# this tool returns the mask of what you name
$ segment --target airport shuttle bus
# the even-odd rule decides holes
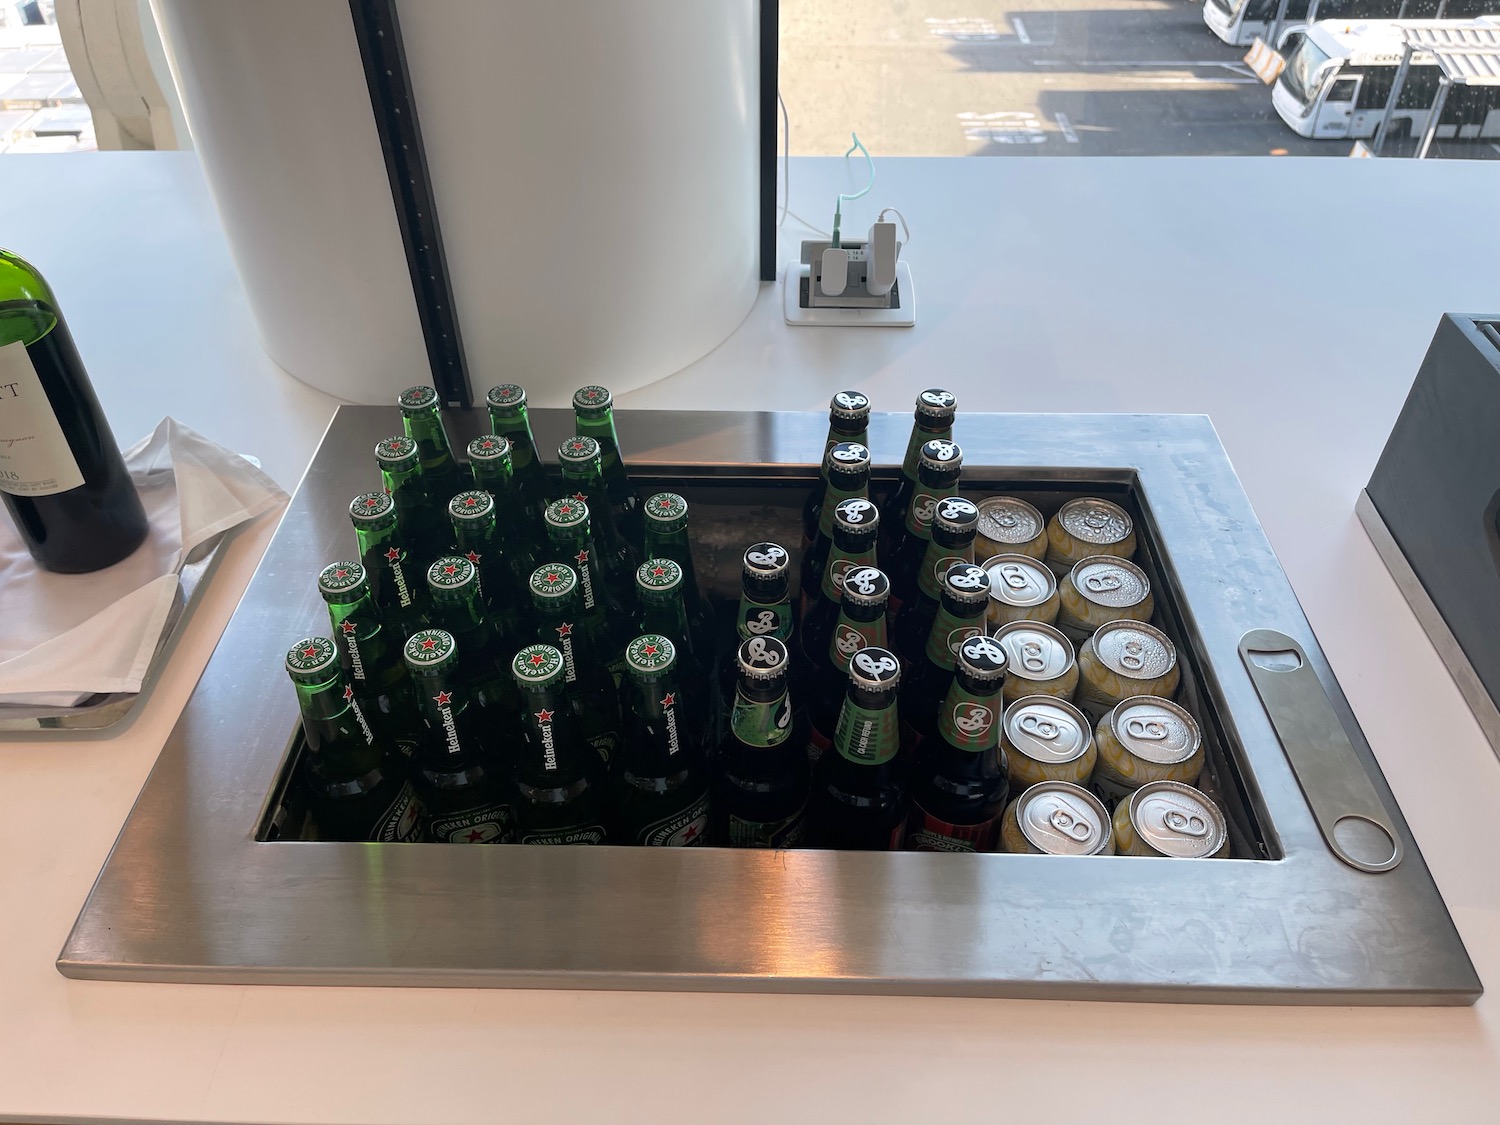
[[[1250,47],[1257,37],[1267,40],[1280,0],[1203,0],[1203,19],[1218,38],[1230,45]],[[1439,0],[1407,0],[1404,12],[1401,0],[1319,0],[1313,11],[1314,20],[1438,19]],[[1292,34],[1305,32],[1312,0],[1288,0],[1277,47],[1287,42]],[[1448,0],[1440,17],[1447,19],[1471,18],[1497,10],[1496,0]]]
[[[1395,21],[1319,21],[1313,24],[1287,56],[1286,65],[1272,89],[1273,106],[1284,122],[1303,138],[1369,139],[1377,132],[1405,49],[1403,34]],[[1500,140],[1500,86],[1455,86],[1448,96],[1435,136],[1439,140]],[[1431,54],[1416,51],[1392,119],[1390,137],[1419,136],[1425,131],[1440,82],[1440,70]]]

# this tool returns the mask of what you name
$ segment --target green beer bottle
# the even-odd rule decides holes
[[[819,456],[819,482],[809,494],[803,509],[803,546],[804,553],[814,540],[821,521],[823,508],[833,506],[841,496],[829,499],[824,492],[828,480],[829,456],[834,447],[842,442],[868,447],[868,422],[871,404],[868,396],[858,391],[846,390],[835,393],[830,402],[828,434]]]
[[[609,499],[613,522],[632,545],[641,543],[643,539],[640,498],[628,478],[622,458],[614,420],[612,393],[603,386],[592,385],[579,388],[572,397],[577,434],[594,438],[600,446],[602,476]]]
[[[579,577],[585,627],[590,633],[595,649],[617,678],[623,674],[625,645],[633,634],[622,596],[606,579],[598,561],[591,530],[588,504],[570,498],[563,498],[548,504],[545,514],[549,553],[572,566]]]
[[[448,512],[456,545],[456,552],[478,568],[482,604],[486,615],[502,636],[516,639],[530,633],[528,600],[521,595],[535,562],[528,545],[520,539],[511,539],[502,547],[493,497],[481,488],[458,493],[449,503]]]
[[[882,506],[883,534],[879,549],[884,557],[893,558],[903,520],[917,486],[921,447],[928,441],[936,439],[951,441],[956,408],[956,396],[947,390],[933,388],[921,392],[916,399],[914,420],[902,466],[901,477],[895,490]]]
[[[712,672],[719,666],[712,608],[703,593],[697,577],[688,534],[688,503],[681,495],[670,492],[659,492],[648,498],[643,507],[645,557],[670,559],[678,564],[683,573],[683,596],[696,652]]]
[[[621,718],[618,686],[596,653],[589,631],[584,627],[578,574],[564,563],[548,563],[534,570],[529,580],[530,592],[536,622],[535,637],[537,642],[554,646],[561,652],[564,660],[566,693],[570,706],[586,740],[597,750],[604,761],[608,763],[618,746]]]
[[[341,561],[328,565],[319,575],[319,591],[328,608],[335,643],[346,680],[363,713],[388,740],[410,756],[421,727],[414,695],[401,653],[405,638],[395,636],[395,630],[385,626],[373,600],[364,566],[354,561]]]
[[[847,572],[842,587],[839,615],[826,647],[823,659],[816,667],[809,713],[807,757],[815,763],[833,743],[849,680],[849,664],[854,654],[867,647],[887,649],[887,605],[890,584],[884,573],[875,567],[858,567]]]
[[[828,452],[825,467],[827,477],[824,499],[810,544],[805,548],[801,564],[801,606],[804,616],[816,600],[817,590],[832,549],[834,514],[839,503],[847,499],[869,499],[871,460],[868,447],[857,443],[839,443]]]
[[[497,521],[507,542],[516,539],[522,540],[533,554],[542,543],[542,506],[523,490],[514,469],[512,445],[508,438],[491,434],[478,436],[469,443],[467,450],[476,487],[489,492],[495,501]]]
[[[297,693],[307,754],[303,759],[302,779],[320,839],[335,841],[410,842],[422,840],[422,808],[409,781],[406,760],[391,743],[378,738],[357,703],[352,689],[344,682],[335,645],[324,636],[300,639],[286,654],[285,666]]]
[[[790,667],[789,650],[782,641],[767,635],[742,641],[736,652],[737,682],[729,729],[716,754],[718,767],[712,791],[710,833],[713,842],[734,847],[791,848],[801,843],[809,784],[809,766],[787,689]]]
[[[901,689],[901,711],[906,727],[902,735],[912,749],[916,749],[936,734],[939,709],[952,684],[958,647],[966,639],[984,634],[990,584],[987,572],[977,564],[960,562],[952,565],[945,573],[939,609],[929,630],[923,655],[916,660]]]
[[[550,498],[543,465],[538,457],[529,421],[526,391],[517,384],[502,384],[489,389],[486,395],[486,404],[493,433],[508,438],[515,483],[525,500],[526,509],[535,514],[538,521]]]
[[[675,676],[681,681],[696,728],[712,741],[716,741],[722,715],[712,669],[699,654],[687,615],[683,594],[683,573],[678,564],[669,559],[648,559],[636,571],[638,613],[636,619],[636,634],[658,634],[670,640],[675,650]]]
[[[448,435],[442,421],[438,394],[432,386],[418,385],[406,389],[397,398],[402,413],[404,433],[417,443],[421,476],[428,493],[436,503],[439,513],[453,495],[467,487],[466,474],[453,455]]]
[[[791,605],[788,578],[791,554],[779,544],[761,541],[747,548],[742,558],[742,588],[736,620],[736,632],[740,640],[762,637],[774,638],[789,644],[794,634],[795,618]]]
[[[932,534],[932,520],[938,504],[944,497],[957,495],[962,466],[962,451],[958,445],[946,439],[933,439],[922,444],[918,464],[918,486],[913,492],[891,554],[883,554],[892,587],[890,608],[893,616],[900,613],[903,606],[915,600],[918,590],[918,572]]]
[[[646,634],[633,639],[626,648],[627,696],[626,729],[616,764],[612,766],[614,806],[618,842],[649,846],[690,846],[705,844],[709,807],[708,778],[700,725],[686,696],[692,691],[678,676],[674,643],[662,635]]]
[[[519,736],[518,715],[519,700],[507,668],[517,646],[515,640],[497,632],[480,605],[481,586],[477,567],[462,556],[444,556],[433,562],[426,575],[432,602],[432,619],[435,627],[446,630],[458,644],[457,677],[485,714],[485,721],[500,743],[495,749],[502,750]]]
[[[429,482],[422,477],[417,445],[411,438],[397,435],[378,442],[375,447],[375,457],[381,472],[385,489],[395,503],[397,519],[408,547],[413,553],[421,570],[435,558],[450,552],[452,535],[444,517],[446,498],[439,499],[429,493]]]
[[[953,496],[944,498],[937,503],[932,521],[932,536],[928,543],[918,574],[918,593],[915,599],[903,606],[892,622],[892,646],[906,668],[921,660],[927,635],[939,608],[944,574],[955,562],[973,563],[979,515],[977,506],[965,498]]]
[[[401,641],[427,626],[428,599],[421,571],[415,569],[402,528],[398,524],[394,502],[385,492],[370,492],[354,497],[349,510],[367,579],[383,623],[392,627]]]
[[[595,544],[601,553],[600,564],[608,579],[618,582],[621,575],[632,574],[639,561],[638,550],[627,538],[610,501],[602,475],[600,445],[595,438],[584,436],[575,436],[562,442],[558,449],[558,459],[562,474],[564,494],[588,505]]]
[[[816,765],[807,815],[809,841],[815,846],[838,849],[895,850],[901,847],[909,804],[904,785],[898,701],[901,674],[899,662],[889,650],[871,647],[859,650],[851,660],[849,684],[837,727],[833,751],[823,754]]]
[[[420,631],[407,640],[403,654],[417,694],[425,729],[416,753],[414,783],[428,816],[427,833],[432,840],[442,843],[504,843],[512,840],[514,819],[508,774],[494,745],[485,737],[485,724],[458,671],[459,651],[452,635],[440,628]]]
[[[835,508],[833,524],[833,542],[819,581],[811,590],[811,601],[804,613],[799,634],[806,659],[814,668],[824,662],[826,649],[838,617],[845,574],[851,570],[877,566],[876,551],[879,527],[879,513],[874,503],[864,497],[842,500]]]
[[[603,844],[609,842],[605,823],[606,769],[597,752],[585,742],[568,703],[565,688],[565,665],[562,653],[551,645],[537,644],[521,648],[512,664],[513,676],[523,702],[526,732],[515,770],[517,839],[522,844]]]

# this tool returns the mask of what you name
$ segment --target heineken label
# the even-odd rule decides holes
[[[429,585],[438,590],[449,591],[463,589],[477,578],[477,568],[464,556],[453,555],[440,558],[430,565],[427,576]]]
[[[534,687],[547,685],[566,672],[563,654],[557,648],[544,644],[534,644],[523,647],[512,660],[512,674],[523,686]]]
[[[511,455],[511,442],[505,437],[497,435],[483,435],[472,440],[467,447],[468,454],[471,460],[484,462],[502,460]]]
[[[592,611],[598,606],[594,585],[593,566],[590,561],[590,551],[586,548],[582,548],[572,557],[577,564],[577,570],[582,588],[583,602],[585,611]]]
[[[706,790],[691,805],[675,814],[647,826],[639,833],[635,842],[640,846],[702,846],[705,842],[708,817],[708,794]]]
[[[965,640],[982,634],[985,619],[982,613],[976,617],[961,620],[945,608],[940,610],[929,633],[925,651],[928,660],[945,670],[952,671],[955,667],[958,649]]]
[[[828,564],[825,569],[821,589],[824,597],[836,602],[841,599],[844,581],[849,572],[866,567],[875,568],[876,545],[873,540],[868,548],[852,554],[846,553],[835,545],[831,550]]]
[[[626,666],[633,672],[654,678],[668,672],[675,661],[675,648],[670,640],[658,634],[643,634],[630,642],[625,651]]]
[[[375,736],[357,700],[351,687],[346,685],[343,696],[355,717],[363,734],[367,745],[373,744]]]
[[[645,503],[644,510],[647,517],[655,522],[673,523],[686,517],[688,509],[686,499],[675,493],[663,492],[652,495]]]
[[[406,388],[398,397],[398,405],[404,409],[423,409],[437,405],[438,397],[436,390],[431,386],[419,385]]]
[[[448,752],[455,755],[462,753],[463,749],[456,726],[456,718],[451,706],[452,694],[446,691],[441,691],[430,697],[434,701],[441,730]]]
[[[940,734],[955,748],[973,752],[981,752],[996,746],[998,735],[999,710],[1001,698],[998,691],[984,697],[969,693],[956,678],[939,712],[938,727]]]
[[[847,674],[852,656],[860,650],[869,647],[885,648],[887,643],[887,617],[883,614],[870,622],[852,621],[842,611],[830,639],[829,658],[841,673]]]
[[[606,388],[599,385],[590,385],[578,389],[573,396],[573,404],[575,408],[593,412],[609,409],[612,405],[612,393]]]
[[[463,520],[480,519],[494,512],[495,504],[493,498],[486,490],[467,490],[457,494],[449,502],[448,508],[451,518]]]
[[[563,658],[565,674],[565,682],[569,684],[577,684],[577,674],[572,634],[576,626],[569,622],[560,622],[554,630],[557,635],[557,642],[556,646]]]
[[[489,406],[504,408],[515,407],[526,403],[526,392],[521,386],[514,384],[501,384],[489,389],[486,395],[486,401]]]
[[[359,634],[360,630],[359,622],[352,618],[345,618],[335,632],[335,641],[342,649],[354,681],[364,683],[367,678]],[[365,631],[367,638],[374,635],[378,627],[372,626]]]
[[[436,629],[421,630],[407,639],[403,652],[407,663],[422,670],[441,665],[455,654],[456,644],[452,635],[444,630]]]
[[[745,745],[766,748],[775,747],[784,742],[791,732],[792,714],[788,695],[784,694],[774,701],[762,702],[748,700],[737,690],[731,714],[731,727],[736,738]]]
[[[559,461],[565,465],[586,465],[599,457],[601,452],[599,444],[594,438],[585,436],[575,436],[561,443],[558,451]]]
[[[484,844],[509,842],[513,834],[513,812],[508,804],[486,804],[469,810],[432,817],[429,823],[429,833],[434,842],[444,843]]]
[[[586,824],[559,828],[537,829],[522,832],[517,842],[521,844],[556,845],[603,845],[606,840],[606,832],[604,826],[597,824]]]
[[[940,852],[994,852],[997,847],[1004,812],[997,812],[994,816],[975,824],[953,824],[932,815],[915,803],[906,839],[906,850]]]
[[[794,848],[800,844],[804,836],[804,805],[789,817],[775,821],[757,821],[745,819],[732,814],[728,818],[728,842],[731,847],[766,848]]]
[[[793,630],[793,618],[789,601],[767,606],[742,598],[740,602],[737,632],[741,640],[757,637],[771,637],[784,641],[789,639]]]
[[[657,558],[647,560],[638,569],[636,575],[637,585],[647,592],[664,592],[677,588],[681,583],[683,577],[681,567],[674,560]]]
[[[897,707],[892,705],[870,710],[846,699],[843,706],[835,733],[833,743],[838,752],[847,760],[858,765],[878,765],[892,760],[899,750],[900,736]]]
[[[386,492],[370,492],[357,497],[350,503],[350,516],[357,522],[367,522],[381,519],[393,512],[394,502]]]
[[[577,573],[569,566],[562,564],[550,564],[537,568],[530,577],[529,584],[533,593],[549,598],[561,598],[573,591],[578,585]]]
[[[357,588],[364,583],[366,577],[364,569],[360,563],[351,561],[340,561],[329,565],[319,574],[319,590],[324,593],[340,594]]]
[[[571,529],[587,522],[589,518],[589,510],[585,500],[574,497],[565,497],[551,502],[545,510],[545,519],[549,527],[560,529]]]
[[[417,443],[411,438],[403,435],[386,438],[377,443],[375,450],[375,457],[383,466],[398,465],[417,455]]]
[[[422,808],[410,783],[404,783],[399,794],[385,812],[380,815],[371,827],[367,839],[373,842],[387,843],[396,842],[418,842],[423,838],[420,825]]]
[[[299,641],[286,654],[285,662],[288,672],[300,676],[308,676],[328,670],[336,662],[337,652],[332,641],[324,637],[310,637]]]

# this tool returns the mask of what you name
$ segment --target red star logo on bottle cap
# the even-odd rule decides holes
[[[398,548],[392,547],[385,552],[385,558],[390,561],[394,562],[399,560],[401,554]]]
[[[589,553],[587,550],[578,552],[574,559],[582,565],[588,563]]]
[[[534,653],[527,661],[534,667],[538,667],[546,663],[546,657],[540,653]]]
[[[349,572],[345,567],[336,569],[334,577],[339,579],[346,578]]]
[[[671,511],[673,507],[672,499],[664,496],[658,499],[658,507],[664,511]]]
[[[554,571],[550,571],[545,574],[545,581],[550,585],[555,583],[561,580],[561,575]]]
[[[351,687],[346,685],[343,695],[343,698],[347,701],[352,699],[354,694]]]
[[[478,506],[479,502],[477,498],[471,496],[466,498],[464,507],[469,508],[473,508]]]
[[[435,639],[430,637],[423,639],[420,643],[421,650],[425,652],[435,650],[437,643]]]
[[[586,494],[582,492],[578,492],[573,495],[573,498],[581,503],[586,501]]]
[[[447,706],[451,704],[451,693],[444,691],[440,691],[437,695],[433,697],[438,706]]]
[[[444,574],[450,576],[456,575],[458,569],[455,565],[449,564],[442,568]]]
[[[544,709],[534,714],[538,721],[542,723],[548,723],[552,721],[555,711]]]
[[[668,692],[662,699],[661,704],[664,708],[675,705],[675,693]]]
[[[565,503],[559,506],[559,513],[563,515],[571,515],[573,511],[573,507],[570,505]]]
[[[351,620],[342,621],[340,628],[345,635],[353,635],[356,631],[356,625]]]
[[[478,444],[481,449],[487,450],[495,448],[495,442],[489,438],[485,438]]]
[[[661,566],[652,567],[651,574],[654,577],[664,577],[667,572],[665,568]]]
[[[643,655],[648,656],[654,656],[658,654],[660,650],[656,645],[648,643],[642,649]]]
[[[379,506],[379,501],[377,497],[371,496],[364,501],[364,506],[368,509],[373,509]]]
[[[570,636],[574,626],[570,623],[563,623],[558,626],[556,630],[560,638],[565,638]]]
[[[302,650],[302,655],[309,659],[315,658],[318,654],[318,650],[316,646],[310,646]]]

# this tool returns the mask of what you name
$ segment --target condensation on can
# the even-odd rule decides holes
[[[1098,497],[1079,497],[1065,503],[1047,524],[1048,546],[1044,561],[1060,579],[1069,572],[1076,563],[1091,556],[1106,554],[1128,559],[1133,556],[1136,546],[1136,538],[1131,517],[1117,504]]]
[[[1089,791],[1073,783],[1048,781],[1032,786],[1012,801],[1005,811],[1001,824],[1001,851],[1018,854],[1087,855],[1115,854],[1116,847],[1111,819],[1101,802]]]
[[[1088,720],[1071,703],[1053,696],[1038,694],[1020,699],[1006,707],[1001,730],[1001,745],[1005,752],[1010,783],[1017,792],[1029,786],[1046,781],[1062,781],[1086,786],[1094,770],[1097,753]]]
[[[1077,645],[1081,645],[1096,629],[1110,621],[1125,619],[1148,622],[1154,611],[1154,600],[1149,581],[1143,571],[1132,562],[1110,555],[1093,555],[1078,562],[1058,583],[1060,607],[1054,624]]]
[[[1045,557],[1048,546],[1046,521],[1035,507],[1020,498],[1006,496],[992,496],[978,503],[979,517],[975,542],[975,561],[983,564],[997,554],[1020,554],[1039,560]]]
[[[1172,698],[1181,680],[1175,646],[1167,636],[1150,624],[1131,620],[1117,620],[1101,625],[1079,649],[1077,660],[1080,680],[1076,702],[1094,724],[1125,699],[1140,695]]]
[[[1201,732],[1194,717],[1174,701],[1152,696],[1136,696],[1121,702],[1098,722],[1095,735],[1098,758],[1093,777],[1093,788],[1109,805],[1123,799],[1144,784],[1165,779],[1194,785],[1203,771],[1204,761]]]
[[[1142,786],[1119,804],[1113,815],[1113,827],[1119,853],[1126,855],[1175,858],[1226,858],[1230,851],[1227,822],[1221,810],[1201,791],[1180,782],[1160,781]]]
[[[1016,553],[994,555],[983,564],[990,579],[990,596],[986,616],[991,626],[996,628],[1014,621],[1039,621],[1051,625],[1057,617],[1060,605],[1057,580],[1050,570],[1034,557]]]
[[[1054,627],[1041,622],[1017,621],[1000,627],[993,635],[1007,651],[1007,672],[1002,693],[1002,702],[1007,706],[1017,699],[1034,694],[1045,694],[1071,701],[1079,681],[1079,671],[1071,642]]]

